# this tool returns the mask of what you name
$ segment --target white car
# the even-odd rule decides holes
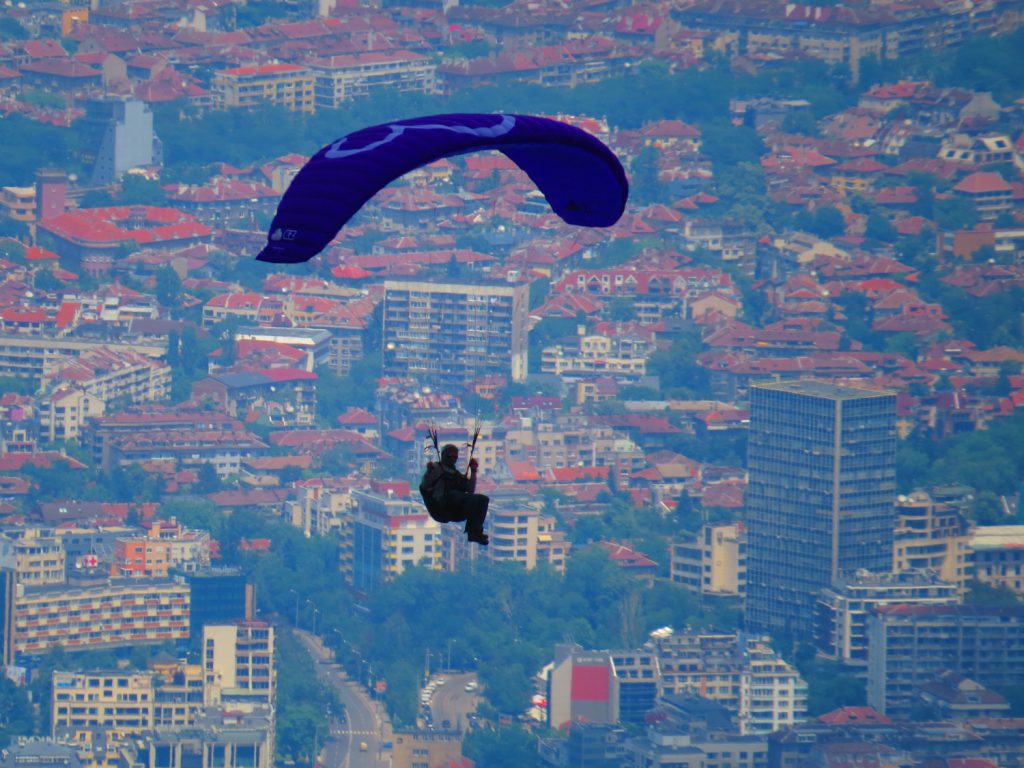
[[[477,690],[479,684],[475,681],[469,681],[465,686],[465,692],[471,692]]]

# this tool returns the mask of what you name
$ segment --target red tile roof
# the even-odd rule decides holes
[[[980,194],[998,192],[1011,192],[1011,185],[997,172],[976,172],[966,177],[953,187],[955,191],[971,194]]]

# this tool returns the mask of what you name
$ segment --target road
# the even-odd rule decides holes
[[[392,741],[391,726],[382,704],[371,700],[361,686],[350,680],[343,669],[333,661],[331,649],[325,647],[319,638],[306,631],[293,630],[309,651],[316,663],[318,676],[335,687],[344,710],[339,716],[333,712],[330,721],[330,737],[324,741],[319,754],[319,764],[325,768],[380,768],[390,765],[390,751],[381,749],[381,743]],[[367,745],[366,751],[360,751],[361,742]]]
[[[479,691],[473,692],[467,692],[464,687],[468,682],[476,680],[476,674],[443,674],[447,681],[444,685],[438,686],[433,693],[430,704],[430,711],[434,727],[440,729],[445,720],[449,721],[451,730],[464,731],[468,729],[468,715],[476,710]]]

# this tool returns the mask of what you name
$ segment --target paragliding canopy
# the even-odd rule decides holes
[[[623,213],[628,193],[627,177],[616,155],[596,137],[571,125],[538,116],[502,114],[446,114],[408,119],[361,129],[324,146],[302,167],[283,196],[269,230],[267,244],[256,259],[276,263],[306,262],[329,244],[344,224],[381,188],[411,170],[443,157],[492,149],[503,152],[530,177],[544,195],[554,212],[568,223],[581,226],[607,227],[615,223]]]

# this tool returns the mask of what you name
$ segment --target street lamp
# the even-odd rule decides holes
[[[319,610],[315,603],[311,600],[307,598],[306,603],[313,607],[312,635],[316,635],[316,623],[317,617]]]

